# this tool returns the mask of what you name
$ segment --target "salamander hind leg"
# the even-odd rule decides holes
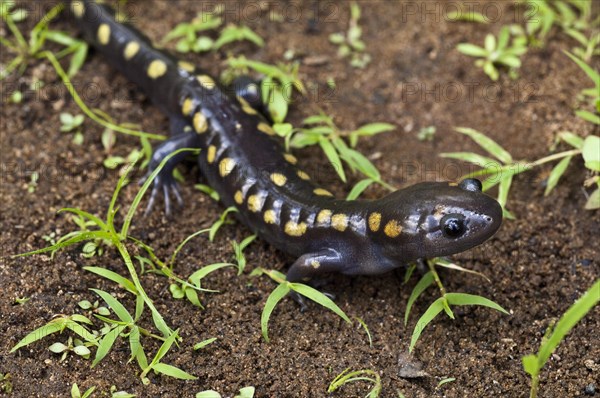
[[[183,204],[177,183],[173,176],[173,170],[181,161],[191,155],[186,150],[173,156],[168,160],[155,178],[153,183],[153,187],[148,204],[145,211],[146,216],[151,212],[155,203],[157,197],[162,194],[165,202],[165,211],[167,215],[171,215],[171,194],[175,197],[179,205]],[[154,171],[167,156],[180,149],[187,148],[191,148],[195,149],[200,148],[200,142],[197,134],[190,132],[179,132],[175,131],[176,134],[172,136],[167,140],[160,144],[155,150],[150,161],[148,173],[144,180]]]
[[[287,281],[305,283],[310,282],[315,277],[325,273],[334,272],[332,273],[341,272],[347,264],[341,253],[333,249],[325,249],[318,252],[304,254],[295,261],[288,271],[286,277]],[[307,308],[304,297],[293,290],[290,295],[300,306],[302,312]],[[323,293],[331,298],[333,298],[333,294]]]

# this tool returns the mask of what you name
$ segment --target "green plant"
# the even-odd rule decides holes
[[[60,131],[67,133],[69,132],[74,134],[72,142],[78,145],[82,144],[84,138],[81,129],[84,119],[84,115],[78,115],[74,116],[69,113],[64,112],[60,114],[60,120],[61,124]]]
[[[262,102],[266,105],[270,116],[275,124],[274,128],[276,132],[279,125],[283,124],[288,112],[290,102],[291,104],[293,88],[302,94],[307,93],[304,85],[298,76],[299,63],[271,65],[257,61],[249,60],[243,56],[238,57],[232,57],[228,59],[228,67],[222,74],[222,80],[227,84],[231,82],[237,75],[248,75],[250,70],[252,70],[264,76],[261,82],[261,88]]]
[[[91,396],[94,391],[95,391],[96,387],[94,386],[91,387],[82,394],[77,384],[78,383],[74,383],[71,389],[71,398],[87,398]]]
[[[524,369],[532,378],[530,394],[530,398],[535,398],[538,392],[540,372],[553,352],[560,343],[573,328],[590,310],[600,302],[600,278],[592,285],[588,291],[567,310],[556,324],[552,324],[548,327],[544,336],[537,354],[531,354],[523,357],[522,361]]]
[[[382,180],[379,172],[369,159],[354,149],[360,137],[371,136],[393,130],[396,126],[386,123],[370,123],[351,131],[343,131],[336,126],[331,116],[321,113],[321,114],[308,117],[303,120],[303,124],[310,127],[295,129],[285,136],[286,147],[301,148],[312,145],[319,145],[342,181],[346,183],[346,176],[342,161],[354,172],[358,171],[367,177],[356,184],[347,197],[348,200],[356,199],[371,183],[377,183],[392,191],[393,187]]]
[[[592,210],[600,208],[600,178],[598,174],[600,170],[600,137],[591,135],[584,139],[570,132],[565,131],[558,134],[558,139],[575,148],[569,150],[550,155],[531,162],[527,161],[514,161],[511,155],[503,148],[484,134],[473,129],[460,127],[454,129],[460,133],[468,136],[496,159],[470,152],[441,153],[441,157],[457,159],[482,167],[482,169],[462,176],[461,179],[484,176],[488,178],[483,181],[483,191],[498,185],[498,200],[504,210],[504,216],[510,219],[515,217],[505,208],[513,177],[518,174],[547,163],[560,160],[549,175],[545,195],[549,195],[556,186],[574,156],[582,155],[586,167],[594,174],[584,182],[586,186],[598,185],[590,196],[585,206],[586,209]]]
[[[247,387],[244,387],[239,390],[239,394],[236,394],[234,398],[254,398],[255,388],[251,386]],[[222,395],[216,391],[212,390],[207,390],[200,392],[195,395],[196,398],[222,398]]]
[[[0,36],[0,44],[16,55],[0,73],[0,80],[4,79],[15,70],[22,74],[30,62],[44,57],[42,48],[47,40],[53,41],[66,47],[55,55],[58,59],[73,53],[69,67],[68,75],[73,77],[81,67],[87,55],[88,46],[85,42],[72,38],[68,33],[48,29],[49,24],[62,10],[65,5],[59,4],[53,7],[36,25],[30,33],[28,41],[18,28],[17,23],[26,19],[28,15],[27,9],[15,8],[15,2],[11,0],[0,0],[0,16],[5,22],[13,37],[13,41]]]
[[[217,14],[220,14],[219,8],[210,13],[198,13],[196,17],[190,22],[185,22],[179,24],[165,36],[162,40],[163,45],[172,40],[179,39],[176,45],[176,50],[183,53],[191,52],[199,52],[210,51],[213,47],[214,43],[213,39],[205,35],[198,36],[198,33],[209,30],[218,28],[222,23],[222,18]]]
[[[152,371],[173,377],[189,379],[194,377],[181,370],[161,361],[179,335],[170,329],[144,290],[126,245],[126,240],[133,240],[145,249],[149,247],[127,235],[134,215],[145,193],[156,176],[172,156],[189,149],[181,149],[165,158],[144,183],[134,199],[125,217],[120,232],[117,232],[114,222],[117,211],[116,204],[119,193],[127,177],[126,173],[119,179],[104,221],[92,214],[79,209],[62,209],[94,224],[97,229],[71,232],[66,240],[62,238],[54,245],[31,252],[18,255],[23,256],[55,251],[78,243],[97,239],[109,241],[118,251],[125,264],[131,279],[123,277],[109,270],[99,267],[85,267],[88,271],[93,272],[117,283],[135,296],[136,300],[135,316],[131,315],[119,301],[108,293],[97,289],[91,289],[102,298],[117,316],[118,321],[99,314],[93,315],[108,325],[103,334],[96,335],[88,331],[85,325],[90,325],[92,321],[81,315],[63,316],[30,333],[12,348],[11,352],[53,333],[68,328],[83,338],[83,341],[97,347],[95,358],[91,366],[94,366],[107,355],[118,336],[129,337],[132,359],[135,358],[142,370],[142,380],[148,384],[147,374]],[[149,364],[139,339],[142,335],[163,340],[163,344]],[[154,325],[163,335],[157,336],[136,324],[145,308],[149,308]],[[170,277],[177,278],[170,273]]]
[[[365,52],[366,47],[365,43],[361,40],[362,30],[358,23],[361,13],[360,8],[356,2],[350,2],[350,16],[349,27],[347,32],[332,33],[329,37],[329,41],[334,44],[339,46],[338,51],[338,55],[343,58],[350,56],[351,60],[350,65],[356,68],[364,68],[371,62],[371,56]]]
[[[436,265],[465,272],[480,274],[463,268],[442,259],[434,259],[426,261],[430,271],[423,275],[413,289],[407,303],[405,314],[405,325],[407,324],[412,306],[419,296],[430,286],[436,284],[440,292],[441,297],[435,300],[418,320],[413,331],[409,348],[409,352],[413,350],[421,334],[428,324],[438,315],[443,311],[452,319],[455,319],[451,306],[460,306],[464,305],[489,307],[503,313],[508,314],[508,312],[496,303],[481,296],[461,293],[448,293],[443,285],[435,268]]]
[[[487,34],[483,47],[468,43],[462,43],[457,45],[457,50],[462,53],[469,56],[475,57],[481,59],[476,60],[475,65],[482,68],[485,73],[494,81],[498,80],[499,76],[498,66],[504,66],[510,68],[513,74],[521,65],[520,57],[527,52],[527,40],[516,27],[503,26],[500,31],[497,39],[493,34]],[[511,35],[513,36],[511,42]]]
[[[335,377],[331,382],[328,388],[327,392],[332,393],[345,384],[358,381],[365,381],[373,383],[373,388],[365,396],[365,398],[377,398],[381,393],[382,388],[381,379],[379,375],[376,371],[369,369],[349,372],[350,368],[347,368]]]
[[[4,392],[4,393],[8,395],[12,393],[13,389],[13,387],[11,379],[11,374],[9,373],[0,373],[0,390]]]
[[[69,352],[73,352],[73,353],[82,357],[88,359],[91,353],[91,352],[84,342],[79,339],[74,339],[71,337],[69,337],[66,345],[62,343],[58,342],[52,344],[48,349],[52,352],[58,354],[62,353],[63,354],[60,360],[61,362],[65,360]]]
[[[244,253],[243,255],[243,250],[257,238],[257,235],[253,234],[243,239],[241,243],[238,243],[234,241],[231,242],[234,252],[234,257],[236,262],[238,266],[238,275],[242,274],[246,265],[246,259]]]
[[[259,47],[264,47],[264,40],[258,35],[253,31],[245,25],[239,26],[232,24],[228,24],[221,32],[218,38],[214,43],[212,47],[213,50],[217,50],[223,46],[230,43],[238,41],[242,41],[247,40],[253,43]]]
[[[553,26],[557,25],[568,34],[572,36],[574,32],[581,32],[598,26],[600,17],[594,15],[592,9],[593,2],[589,1],[571,0],[520,0],[519,2],[526,6],[524,13],[526,31],[531,41],[534,45],[542,46],[545,42],[549,33]]]
[[[269,343],[268,330],[268,323],[271,315],[278,302],[282,300],[287,294],[291,292],[307,298],[327,308],[338,315],[346,322],[351,323],[348,317],[328,296],[309,286],[304,284],[287,281],[283,274],[275,270],[269,270],[259,267],[252,271],[251,276],[266,275],[279,284],[267,298],[261,317],[261,327],[263,338]]]

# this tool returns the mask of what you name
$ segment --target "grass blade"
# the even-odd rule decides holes
[[[406,306],[405,316],[404,323],[406,327],[408,320],[409,316],[412,306],[416,300],[427,288],[433,284],[434,278],[433,274],[430,271],[425,274],[422,277],[419,281],[415,286],[412,291]]]
[[[468,136],[476,142],[480,146],[503,163],[512,163],[513,160],[511,155],[507,151],[494,141],[482,133],[471,128],[459,127],[454,127],[455,131]]]
[[[343,319],[348,323],[351,323],[351,321],[347,315],[337,306],[334,301],[318,290],[314,288],[304,284],[296,283],[290,283],[289,287],[296,292],[325,307],[335,313]]]
[[[568,156],[561,160],[553,169],[549,176],[547,181],[547,185],[544,194],[546,196],[550,194],[550,193],[555,187],[559,181],[559,180],[566,170],[573,156]]]
[[[198,378],[174,366],[162,363],[158,363],[153,366],[153,370],[159,373],[172,377],[179,379],[188,380],[195,380]]]
[[[261,315],[261,329],[263,337],[267,343],[270,341],[268,335],[268,322],[272,312],[279,301],[289,293],[290,289],[289,284],[285,282],[276,287],[267,299]]]
[[[413,351],[415,345],[426,326],[440,313],[444,310],[444,297],[440,297],[430,305],[426,311],[420,318],[414,328],[409,348],[409,352]]]
[[[133,317],[131,315],[121,303],[109,293],[98,289],[91,288],[91,290],[100,296],[114,312],[122,322],[125,322],[130,324],[134,323]]]
[[[84,266],[83,269],[96,274],[102,277],[110,280],[116,283],[124,288],[132,294],[137,295],[137,290],[134,284],[128,279],[112,271],[105,268],[92,266]]]

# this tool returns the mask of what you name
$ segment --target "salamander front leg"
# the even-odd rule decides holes
[[[172,174],[175,167],[186,157],[191,154],[188,152],[182,152],[170,158],[158,174],[154,180],[153,187],[148,204],[145,211],[145,215],[149,214],[152,210],[156,199],[159,194],[163,194],[165,205],[165,211],[167,215],[171,215],[171,195],[174,195],[178,203],[182,206],[183,202],[178,189],[177,183]],[[200,148],[200,143],[197,134],[193,133],[180,133],[171,137],[156,148],[152,156],[149,166],[149,171],[145,178],[147,178],[160,164],[168,155],[179,149],[186,148]]]
[[[290,268],[286,276],[287,281],[292,282],[300,282],[305,283],[310,281],[317,275],[330,272],[341,272],[345,267],[346,263],[340,252],[333,249],[327,249],[318,252],[305,254],[298,258]],[[303,296],[293,291],[289,294],[300,306],[302,313],[307,307]],[[332,295],[325,293],[328,297],[333,298]]]

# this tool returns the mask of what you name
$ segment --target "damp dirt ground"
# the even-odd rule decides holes
[[[100,257],[84,258],[78,245],[59,252],[54,258],[44,255],[13,259],[6,256],[45,247],[44,235],[62,236],[76,226],[59,208],[74,207],[103,215],[120,174],[101,165],[107,155],[101,143],[102,128],[87,119],[84,124],[84,145],[75,145],[71,135],[60,132],[59,113],[80,113],[47,62],[36,61],[20,76],[12,76],[2,83],[3,100],[17,88],[25,93],[21,104],[1,103],[1,211],[0,374],[10,374],[12,397],[66,397],[74,382],[82,388],[97,387],[95,396],[107,396],[111,385],[141,397],[188,397],[209,388],[231,397],[243,386],[255,386],[257,397],[358,397],[366,395],[369,384],[357,381],[328,396],[328,383],[344,369],[372,369],[380,375],[385,397],[527,397],[530,381],[521,364],[522,356],[536,351],[545,331],[599,276],[598,214],[583,209],[586,199],[582,186],[586,173],[581,159],[575,159],[552,195],[543,196],[551,164],[516,177],[507,204],[517,219],[503,224],[499,232],[482,246],[453,257],[457,264],[486,274],[490,282],[466,273],[440,271],[447,291],[483,295],[509,310],[509,316],[484,308],[456,307],[454,321],[442,315],[426,328],[411,357],[406,358],[411,334],[419,316],[440,293],[430,288],[416,304],[406,327],[403,322],[406,303],[417,277],[403,284],[404,270],[373,277],[330,276],[324,288],[335,294],[337,303],[350,317],[359,317],[367,324],[373,339],[371,347],[359,323],[347,324],[331,312],[312,304],[303,314],[292,300],[285,298],[275,310],[269,324],[270,344],[261,338],[260,319],[265,300],[276,285],[266,277],[251,278],[248,273],[257,266],[285,271],[292,260],[259,239],[246,250],[248,265],[242,276],[230,268],[211,274],[202,285],[220,292],[200,295],[204,310],[171,296],[168,279],[146,272],[140,281],[171,328],[178,329],[183,339],[163,360],[197,376],[197,381],[183,381],[150,373],[150,385],[141,384],[138,365],[129,362],[128,345],[120,339],[103,362],[90,369],[91,361],[70,354],[64,361],[47,349],[54,341],[66,342],[70,332],[45,338],[12,354],[8,351],[28,333],[60,314],[87,313],[76,305],[81,300],[96,301],[92,287],[113,293],[133,312],[132,296],[113,284],[84,270],[83,266],[101,266],[125,275],[125,266],[113,248]],[[519,80],[511,80],[504,72],[495,84],[454,48],[461,42],[482,43],[486,34],[518,19],[511,2],[485,2],[494,21],[488,25],[451,22],[444,18],[444,3],[361,2],[363,37],[373,61],[364,69],[351,68],[347,59],[339,59],[327,36],[348,29],[349,2],[288,2],[228,3],[228,21],[247,24],[266,40],[264,48],[238,43],[210,55],[187,54],[181,57],[219,76],[229,52],[273,64],[287,54],[301,63],[300,76],[307,83],[308,95],[294,102],[288,119],[295,124],[320,110],[330,113],[341,128],[352,129],[372,121],[395,123],[396,130],[360,141],[358,148],[380,169],[385,180],[399,187],[425,180],[452,180],[469,170],[464,164],[438,157],[441,152],[480,151],[473,142],[453,131],[453,126],[467,126],[483,131],[510,151],[515,159],[535,160],[548,154],[558,131],[569,130],[584,136],[595,132],[574,115],[578,92],[591,82],[563,53],[576,43],[554,30],[544,49],[532,49],[523,59]],[[541,375],[540,397],[580,397],[591,383],[600,389],[600,310],[596,307],[575,327],[551,357]],[[99,108],[120,122],[138,123],[145,132],[167,133],[168,121],[139,91],[92,51],[73,83],[83,91],[89,106]],[[186,236],[211,225],[224,208],[193,188],[198,172],[194,167],[182,169],[185,206],[168,219],[159,211],[134,218],[131,234],[153,247],[159,257],[166,259]],[[134,24],[155,41],[208,6],[201,2],[129,1]],[[231,240],[239,240],[251,233],[243,224],[225,225],[212,243],[203,235],[187,245],[177,258],[175,273],[186,276],[205,264],[232,260]],[[339,181],[317,147],[294,151],[303,167],[337,195],[345,195],[360,176],[351,176],[347,185]],[[120,135],[111,154],[124,156],[140,145],[137,139]],[[408,380],[399,373],[406,363],[420,362],[427,376]],[[134,183],[125,187],[118,203],[125,210],[139,189]],[[432,141],[417,140],[419,129],[435,125],[437,131]],[[51,25],[78,36],[65,15]],[[212,336],[218,339],[203,350],[193,351],[193,345]],[[386,191],[375,186],[364,193],[367,198],[381,197]],[[158,349],[158,340],[145,339],[149,356]],[[34,189],[28,190],[33,172],[40,174]],[[45,82],[41,91],[29,89],[35,81]],[[32,29],[35,13],[20,27]],[[1,62],[6,63],[11,55],[2,47]],[[439,380],[450,377],[456,380],[437,388]],[[0,26],[2,36],[8,36],[6,25]],[[335,80],[335,90],[327,86],[329,79]],[[147,315],[141,323],[152,329]]]

